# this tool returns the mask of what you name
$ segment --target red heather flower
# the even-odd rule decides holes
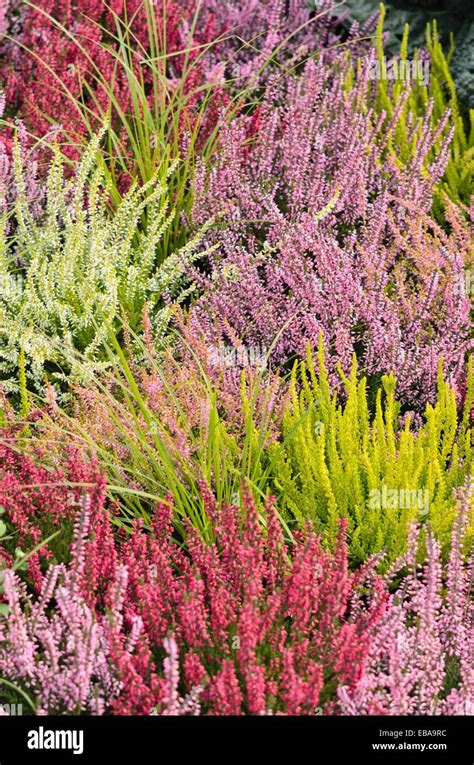
[[[311,714],[322,705],[325,712],[368,713],[470,713],[474,694],[472,667],[474,640],[469,583],[472,570],[463,563],[463,541],[472,501],[468,487],[459,494],[459,511],[446,578],[446,597],[441,597],[442,570],[437,542],[427,534],[427,564],[421,576],[416,567],[419,529],[412,527],[408,552],[401,564],[409,570],[396,593],[389,596],[383,580],[374,573],[375,561],[368,561],[355,572],[349,572],[343,522],[335,552],[326,552],[310,529],[298,535],[291,546],[285,544],[272,501],[266,506],[266,528],[262,527],[250,493],[243,491],[242,508],[218,505],[206,485],[201,486],[202,500],[215,536],[215,543],[206,545],[194,528],[188,527],[186,547],[178,546],[173,537],[173,513],[170,499],[156,508],[150,530],[138,523],[129,535],[114,535],[102,493],[80,499],[69,562],[49,567],[37,595],[29,596],[25,585],[9,568],[3,571],[3,586],[9,614],[0,618],[0,669],[6,678],[29,691],[43,713],[82,711],[142,714],[210,713],[215,714],[268,713]],[[460,677],[459,682],[446,686],[446,677]],[[338,687],[338,703],[330,692]]]
[[[83,547],[89,530],[90,516],[90,499],[84,499],[81,504],[71,562],[67,570],[64,565],[51,566],[44,580],[37,600],[32,604],[24,585],[10,569],[3,572],[2,583],[9,611],[8,616],[0,618],[0,668],[3,677],[12,678],[26,689],[34,700],[38,714],[87,712],[100,715],[107,710],[125,714],[132,708],[149,712],[155,698],[160,698],[165,714],[199,713],[199,687],[186,699],[179,698],[177,687],[178,681],[177,648],[173,638],[165,640],[164,679],[160,680],[153,674],[148,684],[150,652],[141,637],[142,623],[139,617],[135,617],[124,632],[123,597],[127,582],[127,569],[122,566],[117,567],[114,602],[108,613],[100,614],[89,607],[80,594],[79,583],[84,566]]]
[[[370,564],[358,574],[349,573],[343,525],[335,554],[327,553],[310,531],[299,536],[291,548],[284,544],[281,528],[271,501],[267,505],[267,529],[262,528],[250,494],[243,492],[243,518],[239,507],[219,506],[205,485],[201,487],[202,499],[215,533],[216,543],[207,546],[192,527],[188,529],[186,549],[174,542],[171,502],[157,506],[151,530],[137,524],[130,535],[112,537],[110,516],[101,493],[80,500],[69,563],[50,567],[37,595],[28,597],[26,588],[9,569],[2,575],[10,615],[0,623],[0,667],[4,675],[34,696],[43,712],[88,711],[131,714],[168,713],[197,713],[199,706],[208,714],[281,712],[295,714],[313,714],[328,675],[352,688],[357,683],[374,628],[381,617],[387,596],[381,579]]]
[[[62,468],[54,467],[49,469],[39,464],[40,459],[45,457],[40,451],[31,456],[17,451],[14,447],[18,432],[13,429],[2,433],[2,442],[0,442],[0,505],[4,508],[7,525],[11,525],[15,538],[15,544],[22,547],[25,553],[39,544],[41,540],[68,523],[72,524],[81,495],[87,490],[91,503],[100,505],[105,499],[105,481],[93,462],[84,462],[73,449],[69,449],[69,455]],[[51,550],[49,545],[44,545],[28,559],[28,575],[36,588],[40,588],[43,578],[43,563],[51,558]],[[11,439],[12,446],[7,445]]]
[[[311,532],[300,536],[291,550],[283,543],[281,528],[271,502],[267,507],[268,520],[266,532],[261,529],[251,495],[244,493],[244,522],[239,508],[228,506],[218,508],[208,488],[201,486],[202,498],[216,537],[215,545],[206,545],[193,528],[188,527],[186,548],[178,548],[172,540],[172,519],[169,504],[158,505],[151,533],[138,524],[127,541],[117,544],[117,567],[126,566],[127,586],[122,598],[125,621],[140,618],[151,654],[160,653],[169,631],[173,631],[182,663],[181,686],[187,695],[198,685],[203,686],[200,698],[203,709],[213,713],[261,713],[271,709],[297,714],[313,712],[323,686],[324,671],[329,670],[351,685],[358,680],[362,661],[368,648],[370,635],[383,610],[386,596],[381,579],[375,575],[371,563],[359,575],[348,572],[346,546],[343,527],[334,556],[324,551]],[[85,560],[100,553],[100,533],[96,532],[95,547],[86,551]],[[110,604],[111,581],[104,577],[101,586]],[[363,592],[369,581],[372,595],[367,602]],[[82,586],[84,594],[92,592],[85,576]],[[150,678],[150,692],[156,694],[156,686]],[[133,697],[139,692],[133,684]]]
[[[151,69],[139,63],[151,51],[145,0],[42,0],[39,8],[23,5],[11,31],[12,41],[4,45],[1,70],[5,84],[5,92],[9,109],[19,115],[35,135],[46,135],[54,124],[60,132],[63,127],[73,139],[67,153],[76,158],[78,152],[71,145],[88,137],[89,131],[74,100],[85,104],[94,130],[99,128],[110,103],[107,86],[113,83],[114,97],[123,113],[133,113],[133,104],[125,68],[117,67],[116,47],[117,19],[123,36],[129,26],[129,39],[137,55],[131,60],[138,78],[145,77],[145,88],[150,88],[152,81]],[[178,53],[189,48],[195,49],[188,56],[190,64],[197,59],[200,45],[208,42],[213,29],[208,23],[196,30],[195,38],[190,41],[188,32],[197,7],[195,0],[183,4],[172,0],[163,2],[151,3],[161,44],[168,54]],[[183,94],[189,96],[188,114],[183,114],[183,129],[193,130],[196,122],[194,115],[200,96],[194,92],[206,81],[204,69],[197,60],[190,77],[183,84]],[[170,86],[181,79],[185,58],[183,54],[171,57],[167,73]],[[123,130],[124,152],[129,148]],[[150,94],[151,105],[156,94]],[[94,123],[94,112],[98,115]]]
[[[21,117],[34,134],[45,135],[54,124],[60,132],[62,126],[80,142],[89,132],[73,99],[86,106],[94,129],[103,119],[98,117],[95,126],[93,115],[106,112],[111,99],[103,83],[114,83],[114,97],[123,113],[132,113],[133,106],[125,70],[118,67],[114,52],[117,20],[135,53],[132,63],[147,89],[153,90],[152,70],[140,63],[152,51],[147,20],[146,1],[154,14],[160,44],[167,54],[166,75],[170,90],[178,86],[187,102],[180,116],[180,129],[183,136],[196,129],[197,119],[201,120],[199,135],[201,143],[216,125],[219,111],[229,100],[223,86],[226,80],[238,88],[256,83],[269,68],[264,65],[276,52],[280,61],[285,59],[295,65],[315,49],[332,46],[338,39],[334,32],[342,17],[333,17],[331,0],[321,1],[318,14],[314,14],[311,2],[292,2],[288,4],[280,0],[262,0],[229,4],[210,0],[197,1],[157,0],[42,0],[38,9],[14,0],[0,4],[0,32],[9,30],[9,40],[0,41],[1,68],[9,110]],[[365,38],[374,30],[374,17],[362,29],[353,23],[347,37],[359,50],[365,46],[357,38]],[[202,87],[207,84],[215,86],[202,116],[197,118],[202,102]],[[122,129],[123,150],[127,152],[127,139]],[[149,102],[152,107],[158,94],[151,92]],[[67,152],[75,157],[77,153],[72,143]],[[186,59],[188,72],[183,72]],[[130,34],[124,32],[129,24]]]

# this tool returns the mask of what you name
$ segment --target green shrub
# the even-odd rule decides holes
[[[319,349],[319,375],[308,352],[307,361],[295,364],[291,380],[291,399],[283,416],[281,440],[272,444],[269,451],[271,466],[271,490],[277,495],[279,506],[289,524],[293,518],[300,524],[310,520],[329,543],[333,543],[337,534],[337,520],[342,516],[347,517],[354,560],[364,560],[370,554],[385,551],[387,564],[405,551],[408,525],[416,518],[429,522],[446,552],[455,515],[453,489],[462,485],[472,466],[470,413],[473,402],[474,384],[471,366],[463,417],[459,420],[455,392],[444,380],[440,368],[436,405],[427,405],[424,422],[414,431],[408,414],[400,424],[399,407],[395,397],[395,380],[393,375],[383,376],[373,414],[369,413],[365,378],[358,380],[355,360],[349,379],[340,372],[345,390],[345,402],[340,404],[336,394],[331,392],[324,366],[324,353]]]
[[[306,362],[296,362],[288,382],[267,371],[242,372],[241,387],[230,390],[224,379],[211,378],[197,356],[178,361],[147,358],[148,372],[136,367],[114,340],[109,348],[110,370],[85,391],[79,391],[74,418],[59,410],[34,425],[40,444],[52,442],[60,455],[59,444],[75,443],[96,456],[108,476],[110,495],[120,501],[123,522],[140,516],[148,524],[153,506],[171,493],[179,527],[185,518],[206,534],[209,525],[198,493],[201,480],[210,486],[219,502],[240,503],[240,490],[244,483],[252,490],[259,510],[263,515],[267,496],[274,495],[287,538],[309,521],[330,548],[336,541],[339,517],[347,517],[351,557],[355,564],[371,554],[386,552],[382,567],[386,567],[406,550],[408,524],[415,519],[429,523],[447,553],[455,511],[454,490],[463,485],[472,468],[470,412],[474,401],[474,378],[470,367],[464,411],[460,417],[454,391],[439,372],[437,402],[426,407],[425,417],[401,416],[394,375],[384,376],[372,407],[368,398],[366,378],[359,379],[355,359],[350,378],[340,373],[344,396],[330,389],[321,345],[317,372],[309,351]]]
[[[42,389],[46,378],[56,381],[85,381],[92,370],[105,359],[103,344],[110,328],[118,329],[119,316],[123,311],[132,327],[139,325],[144,304],[148,304],[158,339],[165,331],[171,310],[163,301],[164,296],[178,304],[195,288],[186,282],[184,274],[188,265],[198,257],[202,233],[197,234],[183,247],[162,260],[157,257],[157,248],[174,217],[167,187],[156,175],[144,185],[133,184],[111,217],[108,208],[110,186],[105,180],[101,164],[96,161],[104,128],[89,144],[71,181],[65,178],[63,163],[57,151],[49,171],[45,214],[39,220],[34,218],[27,202],[18,144],[16,148],[16,180],[17,190],[15,235],[7,236],[7,213],[4,217],[0,238],[0,276],[2,283],[0,298],[0,376],[7,390],[16,390],[20,357],[24,353],[26,376],[37,389]],[[147,223],[143,225],[142,216],[146,207]]]
[[[422,119],[431,98],[434,102],[431,117],[431,126],[438,126],[449,108],[450,117],[434,148],[435,156],[452,128],[453,132],[449,161],[443,178],[436,190],[433,213],[439,220],[444,221],[444,194],[448,195],[455,203],[469,205],[472,192],[472,182],[474,166],[474,109],[463,111],[458,99],[456,88],[450,69],[450,62],[454,53],[454,44],[452,39],[450,50],[445,54],[440,40],[436,21],[428,25],[426,31],[426,48],[430,55],[430,76],[428,84],[412,79],[408,96],[400,112],[389,145],[395,164],[406,164],[414,154],[416,146],[423,138],[423,126]],[[376,107],[378,112],[385,111],[388,121],[392,120],[407,86],[407,82],[400,80],[389,81],[380,78],[377,84]],[[386,55],[383,40],[385,8],[381,3],[375,41],[379,62]],[[406,23],[400,50],[400,60],[408,59],[409,27]],[[414,50],[414,60],[419,61],[420,50]],[[426,159],[428,165],[434,158],[431,151]],[[413,130],[413,123],[418,123],[418,130]]]

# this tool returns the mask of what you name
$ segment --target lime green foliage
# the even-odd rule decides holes
[[[395,163],[400,164],[408,162],[423,136],[422,118],[431,98],[434,104],[430,122],[434,126],[438,126],[449,108],[451,117],[437,141],[434,151],[435,156],[449,132],[453,130],[450,159],[443,178],[436,190],[433,212],[439,220],[443,220],[444,198],[445,193],[456,203],[469,204],[472,191],[472,182],[474,166],[474,109],[467,114],[462,113],[449,65],[454,53],[454,43],[452,39],[449,52],[445,54],[440,41],[436,21],[427,25],[426,32],[426,47],[430,55],[430,70],[429,84],[424,84],[421,80],[413,79],[389,144]],[[392,119],[407,88],[407,83],[401,79],[390,81],[378,79],[376,106],[379,112],[383,110],[387,115],[387,121]],[[384,58],[383,30],[386,8],[381,4],[376,36],[376,48],[379,61]],[[409,26],[405,26],[400,52],[400,60],[408,60]],[[413,57],[417,62],[420,58],[420,51],[415,49]],[[412,122],[418,120],[418,130],[413,133]],[[434,160],[431,151],[425,160],[428,164]]]
[[[450,49],[447,57],[443,52],[435,21],[432,28],[427,27],[427,46],[431,55],[433,73],[431,83],[435,107],[434,120],[439,116],[446,105],[450,110],[452,115],[451,120],[454,126],[454,130],[450,161],[439,190],[440,194],[437,205],[442,206],[441,194],[444,190],[454,202],[469,204],[473,188],[474,154],[474,109],[470,109],[466,124],[459,105],[455,85],[449,67],[449,63],[454,53],[454,44],[452,40]]]
[[[142,186],[133,185],[118,206],[114,216],[110,216],[107,207],[110,188],[104,178],[103,168],[96,161],[102,134],[100,133],[89,143],[72,181],[65,180],[61,157],[57,151],[49,173],[46,210],[43,218],[36,220],[30,212],[25,192],[18,145],[16,149],[16,181],[18,189],[14,239],[7,236],[5,215],[0,236],[0,277],[2,281],[0,300],[0,378],[6,381],[7,390],[16,390],[20,373],[19,387],[24,390],[25,373],[40,390],[49,371],[53,380],[85,380],[88,371],[104,358],[103,343],[110,327],[117,327],[118,316],[124,312],[133,328],[139,324],[145,300],[150,308],[157,337],[163,334],[167,327],[170,311],[161,301],[164,294],[179,304],[193,288],[185,282],[184,271],[199,255],[200,234],[162,261],[158,256],[158,246],[174,217],[166,185],[155,176]],[[145,206],[149,214],[147,225],[140,225]]]
[[[345,402],[341,405],[330,389],[324,365],[324,353],[319,349],[319,375],[315,371],[310,354],[305,362],[296,363],[291,380],[291,400],[283,416],[282,440],[270,447],[272,482],[279,506],[288,521],[293,517],[300,524],[310,520],[330,544],[336,539],[338,517],[348,517],[352,556],[356,560],[365,560],[368,554],[386,552],[386,566],[405,551],[408,524],[415,518],[429,522],[446,551],[455,514],[453,489],[462,485],[472,466],[471,432],[469,415],[474,398],[472,367],[469,376],[469,389],[463,417],[459,422],[454,392],[439,373],[437,403],[427,407],[424,424],[415,432],[411,429],[409,416],[400,426],[399,407],[395,397],[395,378],[391,375],[382,377],[382,388],[378,391],[374,415],[369,414],[365,378],[358,380],[355,359],[350,378],[341,375],[346,394]],[[382,490],[386,486],[386,504],[399,507],[376,507],[384,504]]]

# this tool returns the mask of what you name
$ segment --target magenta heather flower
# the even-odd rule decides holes
[[[269,69],[264,64],[273,58],[295,65],[321,46],[331,48],[339,39],[337,28],[344,15],[332,12],[333,2],[323,0],[316,15],[310,1],[285,3],[281,0],[262,0],[229,4],[212,0],[163,1],[139,0],[44,0],[36,6],[13,0],[3,0],[0,5],[0,36],[8,30],[9,40],[0,40],[0,69],[10,110],[22,118],[31,134],[43,137],[50,131],[52,121],[67,141],[64,152],[74,158],[78,157],[77,147],[89,134],[88,122],[98,130],[112,99],[119,105],[112,118],[132,175],[135,169],[126,130],[116,112],[129,115],[135,110],[126,68],[118,65],[117,25],[131,47],[130,60],[138,80],[143,78],[152,110],[164,93],[156,93],[152,68],[142,65],[148,55],[155,55],[156,39],[152,44],[147,18],[153,13],[157,37],[166,52],[166,76],[170,94],[177,88],[185,98],[178,125],[183,136],[199,127],[204,138],[214,129],[219,108],[228,101],[227,89],[259,84],[255,73]],[[374,30],[373,17],[361,28],[353,23],[346,36],[353,46],[363,50],[367,43],[357,41]],[[211,83],[213,87],[205,112],[198,119],[204,90]],[[113,99],[108,92],[113,82]]]
[[[121,695],[127,691],[127,710],[137,694],[143,693],[140,671],[149,659],[141,644],[143,624],[139,616],[131,617],[125,633],[123,607],[128,575],[126,567],[117,565],[110,612],[99,613],[88,605],[80,591],[85,562],[84,551],[90,524],[90,498],[84,496],[77,520],[71,562],[67,568],[63,564],[50,566],[35,601],[27,592],[25,585],[11,569],[4,570],[1,577],[7,614],[0,619],[0,671],[3,677],[12,679],[25,690],[34,701],[37,714],[60,713],[84,713],[101,714],[114,707],[121,709]],[[198,714],[200,687],[195,687],[186,699],[181,699],[176,692],[179,676],[176,644],[173,638],[166,638],[163,645],[165,653],[162,706],[165,714]],[[151,692],[147,687],[144,695],[148,698]],[[130,683],[135,672],[135,683]]]
[[[10,0],[0,0],[0,38],[4,36],[7,33],[9,24],[8,17],[8,13],[10,4]]]
[[[41,713],[84,712],[126,714],[313,714],[318,707],[326,713],[369,714],[463,714],[472,709],[474,694],[473,656],[474,646],[471,588],[472,564],[464,561],[464,540],[471,507],[471,486],[459,490],[459,516],[453,530],[451,555],[445,571],[441,565],[439,545],[429,530],[423,538],[417,525],[411,528],[407,553],[384,580],[375,573],[375,558],[350,572],[343,522],[334,552],[327,552],[310,529],[297,534],[291,546],[285,543],[272,501],[266,503],[266,528],[262,527],[250,493],[243,491],[243,516],[237,507],[218,504],[206,485],[201,486],[202,501],[216,540],[206,545],[196,530],[188,526],[184,548],[173,539],[173,514],[171,498],[156,507],[150,530],[137,521],[129,534],[115,534],[102,495],[80,499],[69,561],[51,566],[34,594],[10,567],[2,571],[4,607],[0,616],[0,672],[14,684],[28,692]],[[406,571],[395,591],[390,583],[399,568]],[[417,562],[423,544],[426,549],[426,564],[421,568]]]

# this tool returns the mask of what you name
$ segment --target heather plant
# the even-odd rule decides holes
[[[37,160],[35,156],[35,149],[29,146],[29,142],[24,125],[18,121],[15,132],[15,136],[19,149],[19,158],[22,167],[24,192],[29,203],[31,214],[37,218],[43,211],[45,191],[45,185],[41,178]],[[6,232],[11,234],[13,212],[16,197],[14,161],[12,155],[12,149],[15,139],[7,139],[2,135],[0,139],[0,210],[8,216],[6,224]],[[0,120],[3,116],[5,107],[5,95],[0,92]]]
[[[89,139],[103,123],[105,111],[113,105],[115,118],[133,112],[136,93],[131,86],[132,81],[149,87],[153,82],[151,71],[143,65],[143,59],[174,53],[174,59],[168,66],[175,69],[175,76],[181,75],[184,56],[178,54],[185,45],[181,25],[187,19],[191,24],[197,5],[193,0],[183,6],[171,0],[155,3],[144,0],[131,0],[106,3],[101,0],[78,0],[65,4],[56,0],[48,0],[38,5],[23,1],[17,10],[20,16],[4,46],[3,72],[10,109],[26,120],[29,129],[38,135],[48,132],[52,123],[58,124],[69,138],[69,151],[84,138]],[[126,131],[127,124],[124,119],[120,127]]]
[[[407,555],[397,564],[406,572],[396,591],[391,594],[388,606],[377,627],[377,634],[371,645],[361,677],[352,689],[340,687],[338,691],[340,708],[344,714],[439,715],[469,715],[473,713],[474,693],[474,641],[472,588],[473,584],[472,556],[466,556],[464,550],[465,536],[472,510],[472,486],[468,483],[458,493],[458,513],[452,531],[451,549],[447,566],[442,565],[439,545],[431,531],[426,535],[426,563],[422,566],[416,564],[420,537],[420,527],[416,524],[411,528]],[[391,577],[396,573],[397,565],[390,572]]]
[[[6,533],[1,536],[2,551],[1,562],[12,567],[16,561],[21,564],[29,583],[38,591],[42,586],[46,567],[60,561],[68,561],[68,549],[72,539],[72,528],[81,496],[87,492],[91,502],[100,504],[105,499],[105,482],[94,461],[85,461],[74,448],[66,449],[61,465],[48,457],[41,448],[27,453],[19,424],[3,427],[0,448],[0,503],[3,529]],[[35,413],[29,416],[33,421]]]
[[[450,68],[450,62],[454,54],[454,41],[446,55],[443,50],[435,20],[432,25],[428,24],[426,32],[426,50],[414,50],[412,61],[415,65],[422,64],[429,67],[429,82],[414,77],[410,84],[403,78],[389,80],[378,76],[376,103],[378,111],[384,113],[388,122],[401,109],[396,128],[390,140],[390,146],[393,150],[394,161],[404,164],[415,151],[422,135],[411,132],[412,120],[423,114],[430,100],[434,100],[431,118],[433,125],[438,125],[449,108],[450,119],[438,141],[431,149],[432,159],[441,147],[443,138],[452,130],[453,136],[449,160],[444,175],[435,189],[433,199],[433,212],[440,220],[444,220],[445,194],[458,204],[469,205],[472,192],[472,181],[474,165],[474,110],[470,109],[466,115],[459,101]],[[375,39],[378,62],[382,62],[385,57],[383,31],[385,7],[381,4]],[[409,28],[406,24],[400,50],[399,61],[406,61],[408,57]]]
[[[19,28],[7,44],[4,65],[5,89],[9,116],[21,115],[31,145],[41,138],[36,154],[43,167],[49,160],[48,148],[54,142],[73,169],[90,142],[105,122],[108,126],[96,160],[101,165],[109,188],[108,205],[112,211],[119,205],[125,192],[137,181],[145,185],[158,180],[170,190],[174,203],[170,210],[173,214],[158,247],[163,258],[188,242],[186,232],[181,223],[181,213],[190,206],[190,176],[195,148],[198,143],[202,155],[210,154],[214,140],[217,106],[222,107],[226,100],[215,77],[205,69],[203,58],[211,41],[212,23],[197,30],[198,6],[193,0],[183,7],[171,0],[155,3],[150,0],[105,3],[101,0],[74,0],[66,5],[56,0],[49,0],[39,6],[26,2],[21,5]],[[3,142],[8,158],[12,121],[5,119]],[[141,216],[143,226],[155,209],[146,207]]]
[[[347,29],[344,12],[330,0],[238,0],[234,4],[209,0],[45,0],[0,2],[0,510],[0,701],[23,702],[34,714],[266,714],[471,714],[474,710],[472,416],[474,401],[472,358],[472,120],[457,96],[436,24],[427,28],[426,49],[413,53],[426,77],[384,79],[384,6],[378,17]],[[405,27],[398,63],[408,58],[409,30]]]
[[[147,103],[157,119],[157,105],[162,108],[173,91],[188,98],[183,111],[174,109],[182,119],[187,114],[187,125],[193,124],[192,111],[196,111],[207,83],[215,79],[231,82],[233,88],[246,89],[250,80],[255,84],[271,62],[293,67],[320,47],[335,48],[341,39],[335,30],[345,15],[329,0],[323,0],[316,9],[311,1],[285,3],[280,0],[261,0],[254,2],[219,3],[214,0],[191,0],[181,5],[173,0],[123,0],[107,3],[102,0],[74,0],[67,4],[52,0],[37,5],[29,2],[15,4],[21,20],[12,23],[12,32],[5,43],[3,71],[7,88],[7,97],[36,134],[44,134],[53,121],[61,125],[74,143],[92,127],[94,133],[103,121],[102,110],[112,103],[122,129],[131,128],[138,92],[135,82],[151,90],[151,98],[139,101],[148,119]],[[373,17],[361,30],[355,22],[346,36],[346,43],[353,46],[375,29]],[[99,123],[93,124],[94,114]]]
[[[209,49],[209,58],[222,72],[234,88],[244,89],[250,86],[262,86],[275,65],[281,71],[291,71],[305,63],[307,59],[317,54],[323,47],[331,61],[336,58],[341,47],[360,53],[370,46],[371,37],[376,27],[377,13],[372,14],[362,25],[355,21],[349,25],[345,24],[347,13],[342,3],[334,3],[330,0],[321,0],[317,2],[293,0],[285,3],[280,0],[239,0],[230,4],[212,0],[204,0],[201,9],[202,19],[212,18],[217,27],[224,30],[223,38]]]
[[[227,120],[258,98],[258,87],[274,67],[294,69],[323,45],[331,58],[338,51],[340,19],[333,15],[333,4],[326,0],[315,10],[310,2],[285,4],[279,0],[260,0],[256,3],[215,3],[211,0],[191,0],[183,5],[170,0],[128,0],[106,4],[103,0],[74,0],[70,4],[49,0],[38,5],[21,1],[11,20],[12,29],[3,46],[3,72],[9,115],[21,115],[30,138],[40,136],[45,147],[51,142],[51,132],[67,158],[77,160],[87,144],[106,120],[108,127],[100,159],[109,182],[112,204],[118,204],[125,190],[136,177],[146,184],[158,173],[173,193],[175,214],[159,246],[165,255],[186,242],[186,231],[182,224],[183,214],[189,215],[192,202],[192,177],[196,151],[209,162],[218,140],[218,118]],[[344,44],[362,49],[375,22],[370,19],[363,31],[354,23]],[[11,124],[7,119],[4,140],[6,160],[9,155]],[[37,150],[37,157],[44,161],[44,151]],[[178,155],[184,159],[180,164],[173,164]]]
[[[354,74],[350,60],[341,57],[336,65],[325,65],[323,61],[307,63],[301,75],[275,79],[268,86],[260,108],[250,115],[243,115],[221,129],[221,151],[210,172],[203,163],[195,179],[194,223],[198,225],[218,213],[218,224],[210,231],[208,241],[221,243],[205,267],[191,271],[201,293],[192,318],[214,343],[216,323],[224,334],[227,328],[246,345],[274,346],[273,357],[278,364],[304,354],[308,339],[314,346],[321,331],[330,354],[327,362],[332,381],[338,361],[347,375],[354,350],[375,386],[383,373],[395,372],[401,398],[406,407],[422,410],[427,401],[434,402],[437,370],[442,356],[450,382],[460,387],[470,344],[470,296],[461,288],[472,257],[469,211],[446,202],[447,232],[429,216],[434,185],[441,179],[448,158],[451,133],[445,136],[448,114],[432,127],[433,102],[428,103],[425,114],[409,122],[415,150],[403,164],[396,162],[389,146],[402,115],[403,98],[390,121],[375,112],[366,99],[369,75],[367,67]],[[437,146],[436,160],[429,160]]]
[[[456,512],[455,492],[472,472],[471,412],[473,404],[473,379],[471,365],[463,411],[459,414],[454,390],[444,379],[441,366],[438,375],[436,404],[428,404],[423,418],[408,412],[402,418],[400,405],[396,398],[396,382],[393,374],[383,376],[372,408],[367,392],[367,378],[358,379],[355,358],[350,376],[340,373],[345,396],[343,401],[329,385],[322,348],[320,346],[317,372],[311,355],[294,366],[290,386],[291,398],[283,413],[280,438],[268,446],[272,469],[268,471],[270,491],[277,496],[280,511],[287,521],[293,517],[302,525],[310,519],[323,538],[335,541],[340,516],[347,518],[352,560],[361,562],[373,554],[383,554],[382,567],[389,565],[406,550],[408,528],[414,523],[428,523],[446,557]],[[472,545],[472,521],[467,524],[467,544]]]
[[[98,614],[82,595],[80,586],[85,565],[84,548],[88,531],[88,509],[91,499],[85,495],[80,504],[82,510],[76,525],[70,565],[58,564],[50,566],[34,603],[24,583],[10,567],[0,572],[3,597],[0,631],[0,670],[3,685],[26,700],[35,714],[102,714],[122,705],[129,709],[134,701],[139,706],[140,697],[131,698],[132,685],[140,693],[139,683],[149,658],[141,643],[142,623],[138,615],[125,627],[123,609],[123,591],[127,581],[127,569],[121,566],[117,568],[115,585],[111,592],[110,609]],[[173,638],[166,638],[163,645],[170,655],[164,660],[163,679],[154,678],[164,714],[182,714],[199,712],[198,689],[185,700],[178,696],[174,656],[176,648]]]
[[[286,547],[273,509],[269,503],[265,530],[261,527],[250,495],[243,491],[244,517],[238,508],[227,505],[219,507],[206,487],[200,486],[205,504],[217,541],[208,547],[196,532],[190,529],[186,549],[176,546],[173,537],[171,502],[160,503],[155,509],[150,533],[137,524],[131,535],[120,540],[112,534],[110,515],[85,496],[78,511],[70,563],[49,567],[39,595],[29,598],[24,583],[7,568],[2,575],[5,606],[0,617],[0,666],[3,677],[26,692],[39,713],[87,712],[142,713],[196,710],[198,701],[203,713],[219,714],[266,713],[313,714],[319,709],[334,709],[336,683],[355,685],[375,627],[384,610],[386,592],[370,561],[354,574],[348,570],[343,526],[334,555],[324,552],[313,533],[302,535],[291,549]]]
[[[409,549],[387,575],[386,584],[374,571],[374,558],[350,573],[343,523],[334,554],[326,552],[313,532],[307,530],[286,546],[272,502],[267,502],[267,523],[261,527],[251,495],[243,490],[243,517],[239,508],[218,504],[204,484],[199,488],[214,529],[215,543],[207,545],[196,531],[189,528],[185,547],[177,546],[173,537],[173,509],[170,500],[156,505],[148,532],[139,522],[128,536],[115,535],[102,501],[91,502],[87,494],[80,500],[69,561],[49,567],[39,593],[31,597],[21,577],[6,566],[2,573],[4,600],[0,614],[0,666],[4,681],[28,698],[35,713],[210,714],[328,714],[468,714],[472,706],[472,630],[470,568],[464,552],[464,536],[471,507],[468,484],[460,493],[449,563],[443,570],[435,537],[428,532],[421,547],[426,551],[426,566],[417,566],[420,538],[417,523],[411,528]],[[403,571],[396,590],[390,593],[387,585],[399,568]]]
[[[209,530],[204,506],[199,498],[198,484],[202,479],[211,485],[218,501],[238,501],[242,481],[247,480],[258,497],[265,498],[266,484],[264,453],[267,444],[279,435],[278,414],[284,404],[284,389],[278,375],[266,376],[264,369],[227,367],[212,348],[196,336],[172,335],[172,346],[158,354],[153,343],[149,318],[145,311],[144,318],[145,345],[128,327],[124,329],[125,350],[114,335],[109,336],[107,369],[93,375],[87,386],[76,386],[67,406],[58,401],[54,389],[50,386],[47,391],[41,414],[30,426],[30,438],[27,443],[57,454],[60,461],[64,449],[74,443],[81,452],[94,453],[108,476],[109,493],[120,502],[121,522],[127,525],[138,516],[148,524],[152,505],[171,492],[175,504],[178,526],[188,520],[207,537]],[[14,424],[17,417],[10,412],[6,420]]]
[[[87,379],[90,370],[104,361],[103,343],[111,330],[118,330],[119,314],[124,312],[132,326],[138,326],[145,301],[149,304],[153,325],[159,337],[167,330],[172,299],[179,304],[194,289],[183,276],[191,262],[199,256],[200,235],[190,238],[186,245],[161,261],[158,247],[174,216],[167,187],[155,176],[146,185],[133,184],[112,217],[107,210],[109,187],[100,165],[95,166],[101,132],[92,141],[83,155],[75,176],[69,181],[65,179],[60,154],[56,153],[49,175],[45,215],[37,219],[31,212],[26,193],[18,146],[16,154],[16,180],[18,195],[15,211],[17,224],[13,239],[6,234],[4,215],[0,264],[3,290],[0,299],[0,372],[7,390],[16,390],[19,372],[40,391],[47,379],[56,382]],[[145,206],[150,214],[145,228],[140,224]]]

